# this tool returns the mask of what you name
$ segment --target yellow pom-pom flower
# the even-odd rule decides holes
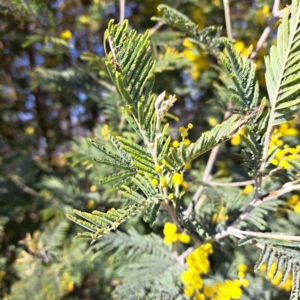
[[[168,222],[166,222],[164,226],[164,230],[163,231],[164,235],[168,235],[175,234],[177,231],[177,226],[175,224]]]
[[[185,165],[185,169],[190,169],[191,167],[191,163],[189,162],[188,161]]]
[[[175,173],[172,177],[172,181],[174,185],[181,185],[183,182],[183,178],[181,174],[179,173]]]
[[[154,179],[151,180],[151,184],[154,186],[157,186],[159,182],[158,181],[158,180],[154,178]]]
[[[187,129],[186,128],[182,126],[182,127],[179,128],[179,130],[181,134],[181,135],[183,138],[187,136],[188,136]]]
[[[251,185],[246,185],[244,189],[242,190],[242,194],[245,195],[249,194],[250,193],[254,190],[254,187]]]
[[[28,135],[30,135],[34,133],[35,129],[31,126],[30,126],[26,128],[25,133]]]
[[[238,266],[238,271],[242,272],[246,272],[248,268],[249,267],[245,264],[243,263]]]
[[[172,193],[171,192],[168,196],[169,199],[174,199],[174,194]]]
[[[163,232],[164,234],[164,243],[167,244],[167,245],[178,241],[179,237],[179,234],[177,232],[177,228],[175,224],[168,222],[166,223],[165,223]]]
[[[178,148],[180,145],[181,144],[177,141],[173,141],[173,143],[172,144],[174,148]]]
[[[190,236],[185,233],[181,234],[179,234],[179,238],[180,242],[187,244],[190,242]]]
[[[189,186],[188,182],[184,181],[182,183],[182,187],[185,191],[186,190],[190,187]]]
[[[90,210],[94,209],[96,205],[94,200],[91,199],[87,202],[86,207]]]
[[[94,185],[93,184],[90,188],[91,193],[92,192],[95,192],[97,189],[98,188]]]
[[[154,169],[155,169],[156,172],[161,172],[161,167],[159,165],[155,165]]]
[[[190,145],[191,141],[189,139],[185,139],[184,138],[183,143],[186,147]]]
[[[64,30],[60,35],[61,38],[67,41],[70,41],[72,38],[72,32],[69,30]]]
[[[160,183],[161,187],[163,187],[163,188],[167,187],[167,179],[165,178],[161,178]]]
[[[83,15],[79,17],[79,21],[83,24],[89,24],[90,22],[90,18],[87,16]]]

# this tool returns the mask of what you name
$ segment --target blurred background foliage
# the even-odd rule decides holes
[[[109,185],[99,186],[99,180],[113,171],[108,167],[104,168],[92,160],[100,154],[86,142],[87,136],[109,147],[107,135],[108,130],[136,141],[139,139],[126,123],[120,112],[123,101],[110,81],[104,63],[103,36],[110,19],[120,20],[120,2],[113,0],[3,0],[0,4],[0,235],[0,299],[132,299],[185,299],[179,274],[184,270],[183,265],[175,262],[170,250],[162,241],[164,223],[169,220],[166,212],[161,211],[157,222],[150,228],[140,214],[121,226],[120,232],[111,234],[91,247],[86,240],[73,238],[80,228],[66,220],[65,214],[73,208],[84,211],[100,210],[105,211],[122,204],[122,197],[111,190]],[[184,34],[167,26],[158,27],[150,18],[158,15],[157,6],[162,3],[170,5],[188,16],[202,29],[208,26],[222,26],[221,35],[226,36],[223,2],[219,0],[163,0],[130,1],[125,2],[125,15],[131,27],[142,33],[149,28],[151,33],[151,49],[156,60],[156,93],[177,94],[178,100],[172,110],[173,118],[170,122],[170,133],[175,140],[180,136],[178,128],[189,123],[195,124],[188,137],[192,140],[221,121],[227,108],[228,93],[225,88],[228,80],[217,66],[217,58],[190,42]],[[265,273],[254,275],[253,267],[258,255],[254,248],[232,251],[236,246],[234,240],[228,239],[215,249],[210,262],[215,281],[247,277],[249,287],[245,288],[241,299],[286,299],[290,286],[279,287],[265,278]],[[234,47],[245,55],[250,45],[255,46],[269,20],[273,0],[248,1],[230,1]],[[242,159],[234,153],[240,153],[242,141],[237,136],[221,147],[212,173],[215,181],[240,181],[249,179],[248,170],[241,165]],[[275,204],[282,207],[265,216],[264,227],[276,231],[284,228],[286,233],[299,234],[300,197],[295,193]],[[199,217],[210,226],[223,226],[230,210],[222,201],[239,191],[245,199],[252,191],[250,185],[243,188],[232,188],[225,192],[219,187],[206,191],[206,197],[212,200],[203,209]],[[273,165],[284,168],[277,171],[285,178],[289,175],[282,158],[299,154],[298,118],[293,122],[279,127],[272,139],[272,145],[282,147],[273,159]],[[264,57],[277,36],[275,28],[255,59],[261,95],[266,95]],[[187,194],[193,195],[199,184],[208,154],[191,169]],[[150,279],[142,284],[136,281],[144,275],[137,266],[143,266],[141,258],[152,262],[153,274],[149,276],[147,267],[144,272]],[[159,266],[167,267],[174,266],[159,284],[155,276]],[[140,277],[128,276],[139,270]],[[282,1],[283,8],[289,1]],[[136,228],[125,235],[131,227]],[[280,219],[275,227],[275,218]],[[131,250],[138,245],[140,250]],[[128,298],[128,289],[133,296]],[[166,279],[171,273],[175,277]],[[291,148],[284,147],[288,142]]]

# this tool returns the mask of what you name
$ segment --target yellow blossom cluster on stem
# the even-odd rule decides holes
[[[299,195],[295,194],[293,195],[292,195],[288,198],[286,203],[288,206],[294,210],[294,212],[299,213],[300,213],[300,199]]]
[[[35,130],[32,126],[28,126],[25,131],[26,136],[27,135],[30,135],[34,133],[35,131]]]
[[[299,131],[294,126],[292,122],[288,122],[279,125],[274,131],[271,138],[269,148],[269,155],[274,149],[280,147],[276,151],[271,163],[275,166],[285,169],[292,167],[288,164],[287,159],[292,160],[296,160],[300,159],[300,144],[295,147],[291,147],[285,144],[283,140],[285,138],[291,138],[299,136]],[[236,135],[231,139],[231,143],[234,147],[240,145],[241,141],[240,135]],[[241,129],[239,134],[246,135],[245,129]]]
[[[61,32],[60,37],[65,40],[68,41],[70,41],[72,38],[72,32],[69,30],[63,30],[65,31]]]
[[[208,257],[209,255],[213,253],[213,249],[211,243],[206,243],[208,244],[201,245],[190,254],[186,258],[186,263],[188,267],[186,271],[181,274],[181,279],[185,287],[184,292],[186,296],[190,297],[194,296],[194,297],[199,299],[203,298],[203,294],[199,292],[203,286],[203,282],[200,274],[205,274],[209,271],[210,267],[210,263]]]
[[[275,263],[272,263],[271,267],[268,273],[267,274],[267,279],[269,279],[271,281],[272,285],[276,286],[279,289],[284,290],[288,292],[290,292],[292,288],[293,284],[293,277],[291,273],[289,273],[285,282],[280,285],[280,281],[282,277],[282,271],[279,271],[276,276],[277,277],[273,278],[274,276],[275,271],[277,267],[277,262],[273,262]],[[262,272],[266,272],[266,264],[263,264],[260,269]]]
[[[188,131],[193,128],[193,124],[189,123],[187,127],[188,128],[186,128],[182,126],[179,129],[180,134],[182,138],[182,140],[181,143],[177,140],[173,141],[172,146],[175,148],[179,148],[180,146],[180,144],[183,143],[187,148],[191,143],[191,141],[185,137],[189,136],[188,135]]]
[[[238,267],[238,279],[232,280],[226,280],[223,282],[217,282],[212,285],[204,285],[200,274],[204,274],[208,272],[210,267],[208,257],[213,251],[211,244],[205,244],[198,248],[187,257],[187,264],[189,268],[188,270],[182,273],[181,278],[185,286],[185,290],[184,291],[185,295],[194,299],[198,299],[225,300],[229,300],[240,299],[242,295],[242,287],[250,286],[248,280],[244,278],[246,272],[248,268],[246,264],[240,264]]]
[[[233,47],[235,51],[237,51],[243,55],[244,56],[246,56],[248,53],[249,47],[245,47],[247,46],[241,41],[236,41],[238,42],[234,43]]]
[[[236,146],[240,145],[241,141],[242,141],[240,135],[246,135],[246,131],[244,128],[240,130],[239,133],[240,134],[235,135],[231,140],[231,145]]]
[[[189,186],[188,182],[184,181],[183,176],[183,174],[182,174],[178,172],[174,173],[171,179],[173,184],[175,188],[175,193],[177,197],[179,193],[179,186],[180,186],[186,191],[189,187]]]
[[[73,291],[74,289],[74,282],[71,281],[70,276],[67,272],[65,272],[62,274],[62,278],[60,282],[60,292],[61,296],[63,296]]]
[[[108,126],[106,123],[101,129],[101,134],[104,140],[109,140],[109,135],[110,131]]]
[[[264,5],[262,8],[258,9],[257,8],[256,15],[256,21],[261,25],[265,25],[269,17],[270,17],[271,11],[270,7],[268,5]]]
[[[89,24],[90,23],[90,19],[89,16],[83,15],[82,14],[79,18],[79,22],[83,24]]]
[[[253,185],[252,185],[248,184],[250,185],[246,185],[242,191],[241,191],[243,195],[247,195],[251,193],[251,191],[252,193],[254,189]]]
[[[292,167],[288,164],[287,159],[291,160],[295,160],[300,159],[300,145],[298,145],[294,148],[287,145],[284,145],[283,138],[287,137],[291,138],[296,137],[300,134],[299,133],[298,129],[294,128],[292,122],[287,122],[289,123],[284,123],[279,125],[277,129],[275,129],[272,135],[270,142],[269,149],[269,153],[273,151],[276,147],[280,147],[276,152],[271,162],[275,166],[286,169]]]
[[[213,222],[218,224],[223,222],[227,220],[228,220],[228,214],[227,216],[225,207],[221,207],[221,208],[218,214],[216,213],[213,215],[212,220]]]
[[[93,210],[96,206],[95,201],[92,199],[90,199],[90,201],[89,199],[86,205],[86,206],[89,210]]]
[[[249,286],[249,282],[246,278],[245,280],[245,274],[248,269],[248,266],[247,265],[242,263],[238,267],[238,274],[239,280],[242,286],[244,287],[248,287]]]
[[[163,232],[164,234],[164,243],[168,245],[169,244],[174,243],[179,241],[186,244],[190,242],[190,238],[188,234],[184,233],[177,233],[177,227],[175,224],[168,222],[166,223],[165,223]]]
[[[204,298],[204,299],[223,300],[228,300],[239,299],[242,295],[241,282],[237,279],[233,281],[229,280],[225,280],[222,284],[221,282],[217,282],[213,285],[209,286],[205,286],[203,289],[203,294],[208,298]]]
[[[206,53],[202,53],[204,52],[198,50],[195,44],[192,43],[189,39],[185,39],[183,43],[183,45],[185,48],[184,52],[183,50],[184,55],[192,64],[191,76],[193,80],[197,80],[200,78],[201,72],[202,71],[208,69],[210,66],[210,62]]]

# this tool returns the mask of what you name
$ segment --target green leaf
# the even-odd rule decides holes
[[[300,14],[300,5],[298,0],[292,1],[291,9],[287,8],[284,11],[282,21],[278,29],[277,46],[271,46],[270,55],[265,58],[266,68],[266,82],[271,108],[271,119],[272,125],[280,124],[291,120],[291,114],[300,106],[300,95],[299,84],[300,74],[299,67],[300,61],[299,48],[300,30],[299,32]]]

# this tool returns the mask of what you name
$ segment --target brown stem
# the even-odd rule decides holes
[[[254,51],[253,52],[250,57],[251,59],[255,59],[259,51],[267,39],[272,30],[276,23],[282,16],[284,10],[279,10],[280,2],[279,0],[275,0],[274,3],[271,17],[259,40]]]

